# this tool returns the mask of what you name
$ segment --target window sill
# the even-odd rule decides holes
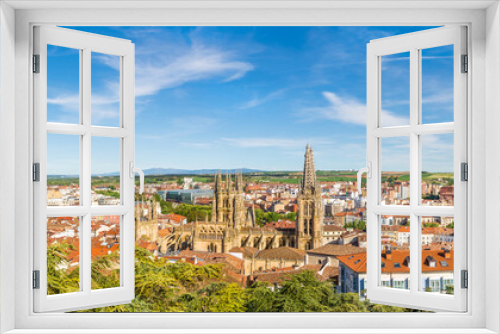
[[[239,333],[248,334],[252,333],[267,334],[331,334],[399,334],[479,334],[496,333],[486,329],[313,329],[309,330],[299,329],[294,330],[290,329],[192,329],[144,329],[140,330],[136,329],[125,330],[121,329],[98,330],[94,329],[85,330],[81,329],[72,329],[54,330],[46,329],[42,330],[30,329],[19,329],[6,332],[5,334],[161,334],[179,333],[183,334],[226,334]]]

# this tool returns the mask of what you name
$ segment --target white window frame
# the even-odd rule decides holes
[[[462,312],[467,309],[466,304],[467,290],[461,288],[460,279],[455,281],[454,295],[430,294],[424,291],[421,286],[422,265],[421,218],[427,216],[453,217],[458,222],[455,226],[454,267],[454,277],[461,277],[461,270],[467,270],[467,190],[468,181],[460,180],[461,163],[467,163],[467,76],[473,72],[462,73],[461,55],[467,55],[467,32],[465,26],[457,26],[442,27],[396,36],[373,40],[367,45],[367,159],[370,170],[367,182],[367,226],[368,230],[367,267],[368,283],[367,298],[376,303],[415,308],[434,311],[444,310]],[[422,123],[422,85],[422,50],[449,45],[453,45],[453,79],[454,95],[454,121],[430,124]],[[421,199],[421,184],[422,150],[421,137],[430,134],[450,134],[454,134],[453,147],[455,186],[455,195],[454,206],[423,206]],[[411,287],[399,290],[388,289],[379,284],[381,275],[381,219],[382,215],[402,215],[410,217],[410,255],[415,265],[410,268]],[[382,56],[396,55],[405,52],[409,52],[409,124],[405,126],[382,127],[382,108],[381,91],[389,87],[382,87]],[[410,205],[381,205],[381,188],[382,140],[393,137],[409,139]]]
[[[134,259],[135,243],[134,212],[135,195],[134,174],[133,170],[135,137],[135,109],[134,80],[135,76],[134,45],[128,40],[109,37],[58,27],[36,26],[34,30],[34,53],[39,55],[39,73],[33,76],[34,92],[34,148],[34,162],[39,163],[39,181],[33,184],[34,221],[34,269],[39,271],[39,289],[34,289],[34,312],[68,311],[86,309],[100,305],[114,305],[128,303],[135,298],[134,279],[135,263]],[[78,124],[68,124],[47,122],[47,57],[47,45],[61,46],[79,51],[80,65],[80,109],[80,120]],[[76,292],[47,296],[47,217],[79,217],[79,291]],[[61,134],[78,136],[80,145],[79,156],[80,169],[79,173],[80,195],[80,206],[48,207],[46,198],[47,186],[47,134]],[[120,286],[106,289],[91,290],[91,218],[96,215],[113,215],[120,216],[120,252],[119,256],[120,276]],[[93,52],[119,57],[120,69],[119,95],[120,99],[119,105],[120,111],[118,127],[92,126],[91,115],[91,56]],[[107,137],[119,140],[120,192],[120,205],[91,206],[91,160],[92,138]]]
[[[498,132],[500,101],[500,21],[497,1],[406,1],[392,2],[378,1],[362,2],[346,1],[324,2],[318,1],[222,2],[212,1],[202,2],[116,2],[110,1],[48,2],[43,1],[5,1],[1,3],[0,30],[1,85],[0,120],[0,229],[0,280],[0,325],[3,332],[15,330],[11,333],[76,333],[77,329],[91,329],[93,333],[125,332],[138,333],[161,329],[163,333],[174,332],[244,332],[252,329],[270,332],[340,332],[381,333],[414,333],[419,329],[425,333],[486,333],[499,332],[500,269],[499,252],[500,180],[497,176],[486,179],[486,175],[500,175],[500,136]],[[469,220],[475,228],[468,231],[471,244],[468,263],[469,272],[468,311],[464,313],[356,314],[337,313],[311,314],[33,314],[31,282],[32,260],[28,260],[32,243],[32,204],[29,199],[32,193],[31,171],[32,113],[30,60],[32,40],[32,27],[36,24],[80,25],[216,25],[417,25],[436,26],[452,24],[466,24],[469,28],[469,53],[471,57],[469,83],[469,129],[470,177],[468,194],[470,199]],[[106,7],[114,10],[102,10]]]

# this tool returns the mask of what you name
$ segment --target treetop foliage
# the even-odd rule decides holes
[[[306,270],[294,275],[290,275],[281,283],[281,287],[276,287],[264,282],[257,282],[247,287],[231,281],[226,274],[226,267],[222,264],[195,265],[185,262],[169,263],[164,259],[155,257],[147,250],[136,247],[135,280],[136,298],[129,304],[97,308],[78,312],[407,312],[412,310],[382,305],[372,304],[367,300],[361,300],[357,293],[336,293],[330,282],[320,282],[313,271]],[[48,246],[48,282],[49,294],[57,294],[78,291],[78,269],[71,270],[59,269],[66,261],[66,257],[72,246],[65,244],[56,243]],[[92,289],[101,289],[119,286],[119,270],[113,268],[112,263],[118,260],[117,255],[113,253],[94,260],[92,264]]]

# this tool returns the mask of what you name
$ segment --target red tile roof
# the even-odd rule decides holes
[[[242,253],[244,257],[250,257],[250,258],[256,253],[259,251],[258,248],[256,248],[247,246],[245,247],[234,247],[228,251],[231,253]]]
[[[349,244],[347,245],[328,244],[318,248],[307,251],[308,254],[317,254],[331,256],[353,255],[354,254],[365,253],[366,249],[354,246]]]
[[[422,259],[422,272],[449,271],[453,271],[454,265],[454,252],[452,249],[449,254],[449,258],[446,258],[444,250],[423,250]],[[408,272],[409,274],[410,269],[408,263],[410,252],[409,250],[393,250],[391,252],[390,259],[387,259],[388,255],[385,251],[382,251],[382,262],[384,266],[381,273]],[[354,271],[360,273],[366,273],[366,253],[359,254],[348,256],[339,256],[338,259],[348,267]],[[434,260],[435,266],[430,265],[429,260]],[[399,264],[399,266],[394,266],[395,262]]]
[[[303,260],[306,253],[305,251],[299,249],[288,247],[278,247],[278,248],[262,250],[258,252],[255,256],[255,258],[279,259],[290,260]]]
[[[346,231],[343,227],[336,225],[324,225],[323,228],[325,232],[344,232]]]

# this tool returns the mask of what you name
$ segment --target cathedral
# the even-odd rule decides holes
[[[167,234],[158,231],[162,224],[157,214],[157,203],[149,204],[149,209],[146,220],[139,207],[136,212],[136,240],[144,236],[158,245],[158,250],[162,255],[186,249],[200,251],[228,253],[233,247],[253,247],[261,250],[287,246],[304,250],[316,248],[322,246],[323,224],[323,209],[321,195],[321,188],[316,178],[313,151],[311,147],[307,145],[305,155],[303,175],[297,199],[297,216],[295,228],[270,228],[257,226],[253,205],[246,205],[242,174],[238,173],[233,177],[228,173],[224,179],[220,172],[215,175],[215,185],[211,216],[204,217],[203,221],[199,221],[171,226],[171,231]]]

